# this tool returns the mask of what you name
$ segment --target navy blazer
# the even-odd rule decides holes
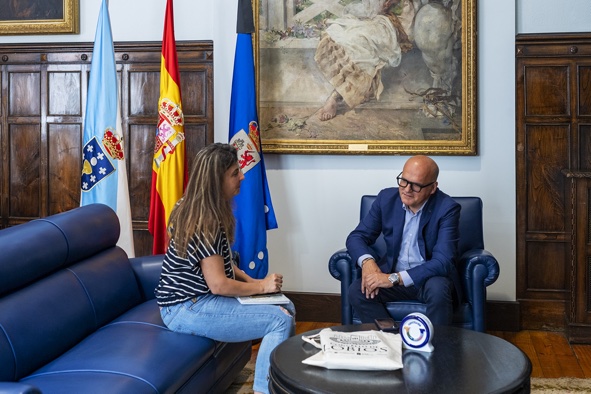
[[[460,205],[438,188],[430,197],[423,208],[419,225],[420,231],[418,239],[420,252],[425,262],[407,271],[418,289],[431,277],[436,276],[446,276],[452,279],[459,300],[461,297],[461,288],[458,274],[455,266],[458,252]],[[346,246],[354,262],[357,263],[359,257],[365,254],[373,255],[382,272],[387,273],[393,272],[400,250],[405,219],[405,211],[397,188],[386,188],[379,193],[367,214],[350,234],[347,239]],[[376,256],[371,246],[383,232],[387,253],[383,256]]]

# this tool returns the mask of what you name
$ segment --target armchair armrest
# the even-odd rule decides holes
[[[41,394],[41,391],[37,387],[27,384],[16,382],[0,382],[0,393],[5,394]]]
[[[361,275],[360,269],[352,260],[346,249],[341,249],[333,254],[330,258],[328,263],[329,271],[333,277],[341,282],[341,318],[342,324],[352,324],[353,320],[353,314],[348,297],[348,289],[352,282]]]
[[[139,285],[140,289],[142,292],[145,300],[147,300],[155,298],[154,291],[158,283],[161,272],[161,269],[164,255],[160,254],[161,255],[142,256],[129,259]]]
[[[337,251],[330,257],[328,267],[329,265],[329,271],[334,278],[342,282],[346,282],[348,284],[352,283],[353,280],[360,276],[360,271],[358,266],[352,262],[351,258],[346,248],[344,248]]]
[[[494,283],[497,279],[500,272],[500,268],[497,260],[491,253],[483,249],[473,249],[466,252],[461,256],[459,264],[459,272],[464,289],[463,297],[472,307],[474,325],[473,329],[477,331],[484,331],[486,326],[486,313],[485,309],[486,301],[486,287]]]

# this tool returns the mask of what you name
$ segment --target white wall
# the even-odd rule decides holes
[[[563,0],[559,1],[547,0],[516,0],[516,15],[517,33],[532,33],[565,32],[591,32],[591,1],[587,0]]]
[[[489,299],[510,301],[516,299],[515,178],[514,132],[515,128],[514,37],[516,33],[571,31],[591,31],[590,2],[586,0],[516,0],[478,0],[478,68],[478,157],[435,157],[441,168],[440,187],[450,195],[477,195],[484,200],[485,245],[500,261],[501,273],[499,280],[489,288]],[[285,291],[339,293],[338,283],[327,272],[327,261],[332,252],[344,246],[344,239],[357,223],[359,199],[362,194],[373,193],[391,185],[407,157],[391,156],[352,156],[274,155],[265,156],[273,201],[280,227],[269,232],[269,245],[272,271],[281,272],[286,276]],[[235,40],[236,0],[174,0],[176,40],[214,40],[215,134],[216,141],[227,141],[228,118]],[[165,0],[111,1],[110,10],[114,41],[158,41],[162,39]],[[93,42],[100,0],[81,0],[81,33],[76,35],[22,36],[2,36],[0,42]]]

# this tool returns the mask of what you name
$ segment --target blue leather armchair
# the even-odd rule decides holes
[[[484,332],[486,327],[486,288],[497,280],[499,273],[499,264],[492,254],[484,249],[482,215],[482,200],[477,197],[453,197],[461,205],[460,222],[460,238],[458,252],[460,257],[457,264],[458,271],[463,288],[463,300],[454,308],[453,325],[478,331]],[[329,270],[332,276],[341,281],[341,302],[342,324],[360,323],[353,311],[348,298],[348,288],[353,281],[361,275],[361,269],[351,259],[346,249],[341,249],[333,254],[329,261]],[[399,322],[411,312],[426,313],[426,305],[418,301],[397,301],[388,303],[386,306],[391,316]],[[364,218],[377,196],[366,195],[361,198],[361,208],[360,217]],[[377,257],[385,253],[385,243],[381,235],[373,246]]]

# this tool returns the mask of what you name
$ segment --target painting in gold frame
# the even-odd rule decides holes
[[[259,119],[263,149],[267,153],[322,154],[386,154],[477,155],[476,128],[476,0],[443,0],[439,1],[401,0],[253,0],[255,27],[254,39]],[[370,47],[369,51],[351,55],[356,46]],[[371,64],[365,64],[370,52]]]
[[[79,12],[79,0],[7,0],[5,5],[0,9],[0,35],[18,35],[33,34],[37,35],[46,34],[78,34],[80,17]]]

